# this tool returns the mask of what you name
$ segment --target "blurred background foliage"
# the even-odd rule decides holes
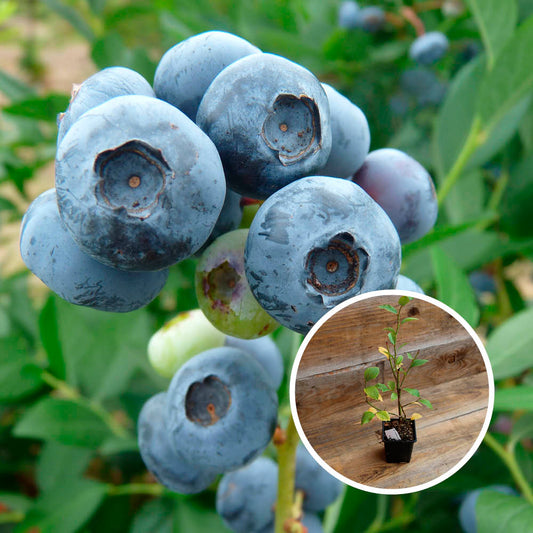
[[[303,64],[362,108],[369,120],[373,149],[389,146],[405,150],[429,169],[442,194],[443,183],[455,183],[441,198],[441,210],[435,230],[421,240],[404,246],[402,272],[463,315],[487,342],[497,387],[491,432],[472,460],[450,479],[422,493],[388,498],[348,488],[340,501],[326,513],[325,528],[328,533],[360,531],[459,531],[458,507],[466,491],[496,484],[514,486],[517,496],[489,494],[480,498],[477,511],[486,518],[479,531],[495,531],[493,524],[508,523],[507,531],[521,533],[532,527],[533,432],[533,306],[533,117],[531,60],[523,51],[532,49],[532,0],[404,1],[375,1],[388,12],[385,29],[374,34],[340,28],[337,23],[338,2],[317,0],[136,0],[0,0],[0,497],[0,531],[39,532],[225,532],[214,510],[214,490],[190,498],[165,492],[145,470],[136,447],[135,422],[144,400],[167,385],[148,366],[145,347],[152,332],[174,314],[197,306],[193,288],[194,258],[174,266],[164,291],[148,308],[125,315],[114,315],[78,308],[56,298],[23,267],[18,251],[19,221],[30,201],[53,184],[53,162],[56,145],[56,115],[67,107],[71,84],[80,83],[98,69],[114,65],[130,66],[152,82],[155,68],[165,50],[193,34],[214,29],[234,32],[261,48]],[[402,6],[412,7],[429,30],[444,31],[452,44],[446,57],[430,70],[427,87],[411,80],[414,66],[407,53],[415,31],[399,14]],[[282,329],[275,334],[290,372],[290,334]],[[288,404],[286,380],[280,391],[283,413]],[[457,170],[456,163],[472,139],[465,163]],[[474,130],[474,113],[481,117],[481,130]],[[452,16],[442,4],[458,6]]]

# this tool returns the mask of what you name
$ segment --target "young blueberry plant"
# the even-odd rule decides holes
[[[409,418],[415,420],[422,417],[419,413],[415,412],[408,418],[405,408],[409,406],[424,406],[432,410],[432,404],[427,399],[421,398],[419,390],[406,387],[405,383],[409,374],[413,368],[426,364],[428,360],[419,358],[420,349],[414,355],[408,351],[405,356],[399,352],[407,343],[399,344],[401,326],[409,322],[419,320],[414,317],[408,317],[402,318],[402,311],[413,298],[406,296],[401,296],[398,301],[397,307],[388,304],[377,306],[395,315],[395,326],[383,328],[387,333],[386,347],[378,347],[379,352],[385,356],[390,366],[393,378],[385,383],[377,383],[372,386],[369,382],[378,378],[380,370],[375,366],[367,368],[364,373],[366,402],[370,408],[362,414],[361,424],[367,423],[376,418],[383,421],[389,421],[393,417],[398,418],[401,424],[406,422]],[[384,402],[382,394],[390,393],[390,399],[397,402],[396,412],[378,408],[374,402]],[[405,397],[404,392],[410,396]]]

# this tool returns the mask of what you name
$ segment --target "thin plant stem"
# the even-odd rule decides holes
[[[377,494],[377,508],[375,518],[367,529],[365,533],[376,533],[380,531],[385,521],[389,500],[389,496],[382,494]]]
[[[138,495],[144,495],[161,496],[168,492],[164,486],[157,483],[131,483],[133,484],[115,485],[108,485],[108,494],[109,496]]]
[[[486,138],[486,135],[482,135],[481,126],[481,121],[479,117],[475,117],[470,129],[470,131],[460,153],[439,188],[437,196],[439,206],[441,205],[448,194],[460,177],[464,169],[470,158],[478,147],[482,144]]]
[[[507,467],[510,472],[512,477],[525,499],[533,506],[533,489],[526,479],[522,472],[514,454],[510,451],[507,451],[496,439],[491,433],[487,432],[484,438],[484,443],[496,453]]]
[[[290,416],[286,432],[286,439],[282,444],[278,446],[278,466],[279,470],[278,479],[278,492],[275,517],[275,533],[284,533],[284,524],[287,519],[291,517],[291,513],[293,509],[294,497],[295,475],[296,450],[299,440],[298,434],[292,416]]]

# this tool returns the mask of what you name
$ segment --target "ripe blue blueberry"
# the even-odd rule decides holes
[[[402,244],[414,241],[426,234],[433,226],[437,218],[438,208],[435,190],[431,176],[418,162],[402,151],[386,148],[370,152],[363,165],[351,179],[363,188],[385,211],[392,221],[400,237]]]
[[[199,104],[205,92],[212,81],[222,70],[235,61],[250,54],[260,53],[261,51],[244,39],[230,33],[219,31],[209,31],[191,37],[174,46],[164,54],[156,70],[154,82],[154,89],[157,97],[168,102],[177,107],[187,115],[191,120],[195,121]]]
[[[459,509],[459,521],[464,533],[477,533],[477,522],[475,509],[478,497],[483,491],[490,490],[509,495],[516,495],[516,491],[509,486],[501,485],[493,485],[485,487],[467,493],[462,502]]]
[[[217,489],[216,502],[216,508],[219,515],[223,518],[224,522],[234,533],[251,533],[274,532],[274,506],[276,502],[278,477],[278,466],[274,461],[266,457],[260,457],[247,466],[233,472],[228,473],[223,476]]]
[[[216,145],[225,168],[228,187],[242,194],[254,198],[265,198],[285,185],[324,166],[331,150],[331,132],[328,100],[323,88],[314,75],[303,67],[284,58],[270,54],[253,54],[237,61],[226,68],[215,78],[207,90],[198,110],[197,123],[206,132]]]
[[[206,351],[192,358],[181,367],[172,379],[168,392],[167,424],[175,449],[183,455],[187,461],[201,468],[223,472],[239,468],[250,462],[262,453],[272,437],[277,423],[277,396],[263,368],[252,356],[234,348],[222,347]]]
[[[226,188],[222,166],[216,148],[206,135],[178,109],[163,101],[143,96],[122,96],[113,99],[87,112],[74,123],[59,146],[56,158],[56,186],[61,217],[73,237],[82,250],[104,264],[124,270],[159,270],[190,256],[202,246],[212,232],[224,202]]]
[[[435,63],[441,59],[446,53],[449,47],[449,43],[447,37],[441,32],[435,31],[426,33],[416,38],[411,45],[409,52],[409,56],[416,62],[423,65],[430,65]]]
[[[257,339],[252,339],[248,340],[235,337],[227,336],[224,345],[239,349],[253,356],[261,365],[265,370],[269,378],[274,389],[277,390],[281,384],[284,373],[284,368],[283,359],[280,350],[270,336],[264,336]]]
[[[421,287],[412,280],[406,276],[399,274],[396,284],[393,288],[397,290],[405,291],[409,291],[416,292],[421,294],[425,294]]]
[[[324,531],[319,517],[315,514],[305,512],[302,519],[302,523],[307,529],[307,533],[323,533]]]
[[[330,86],[322,83],[329,101],[332,136],[332,148],[326,164],[320,171],[321,175],[345,178],[350,176],[360,168],[367,156],[370,145],[370,133],[367,120],[362,110]]]
[[[86,80],[80,85],[74,85],[70,102],[67,110],[58,116],[58,145],[74,122],[78,120],[85,112],[117,96],[132,95],[142,95],[151,97],[155,96],[153,89],[143,76],[129,68],[121,67],[110,67],[97,72]]]
[[[138,421],[138,443],[141,456],[147,468],[158,480],[162,484],[173,491],[184,494],[191,494],[203,491],[214,481],[216,474],[202,469],[186,461],[172,446],[169,439],[165,418],[166,414],[166,401],[167,393],[163,392],[150,398],[144,405],[140,413]]]
[[[339,27],[347,29],[352,29],[357,28],[358,24],[358,14],[360,9],[358,5],[355,1],[351,0],[347,0],[342,2],[339,8],[338,13],[338,23]]]
[[[266,200],[259,210],[251,225],[245,251],[246,273],[252,292],[263,308],[284,326],[305,334],[324,313],[339,303],[360,293],[389,288],[394,284],[400,268],[401,253],[398,235],[389,217],[361,188],[348,180],[321,176],[314,176],[301,179],[285,187]]]
[[[389,98],[389,107],[393,115],[399,116],[403,116],[407,114],[410,108],[410,104],[408,96],[402,91],[398,91]]]
[[[383,27],[385,23],[385,14],[382,8],[377,6],[368,6],[360,9],[358,15],[358,27],[368,32],[373,33],[380,31]]]
[[[422,107],[438,105],[442,102],[446,93],[447,89],[446,85],[439,80],[434,72],[425,68],[417,68],[406,70],[401,77],[401,85],[403,90],[407,93],[413,96],[418,106]]]
[[[58,210],[55,190],[51,189],[40,195],[30,206],[22,221],[20,243],[21,255],[27,267],[52,290],[68,302],[105,311],[124,312],[132,311],[146,305],[157,296],[167,280],[168,270],[153,272],[125,272],[114,269],[97,262],[78,248],[61,220]]]
[[[301,443],[297,448],[296,459],[295,490],[303,490],[304,494],[303,509],[316,512],[323,510],[337,499],[342,491],[344,485],[320,466]]]

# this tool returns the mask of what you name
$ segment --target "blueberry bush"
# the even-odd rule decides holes
[[[4,0],[0,2],[0,428],[0,529],[17,532],[297,532],[408,531],[525,532],[533,521],[533,327],[533,223],[533,72],[529,53],[533,45],[533,4],[527,0],[240,1],[220,0]],[[426,292],[458,311],[484,338],[496,381],[495,409],[490,429],[475,456],[457,473],[431,490],[387,497],[345,487],[323,471],[300,445],[288,404],[288,377],[301,337],[329,307],[360,291],[394,287]],[[242,300],[254,314],[226,329],[213,327],[200,310],[201,300],[234,310]],[[352,213],[354,202],[365,206],[346,229],[336,213]],[[332,221],[326,240],[318,238],[326,212]],[[235,230],[239,236],[221,243],[214,239]],[[234,147],[227,128],[240,132]],[[400,165],[404,180],[394,179]]]

